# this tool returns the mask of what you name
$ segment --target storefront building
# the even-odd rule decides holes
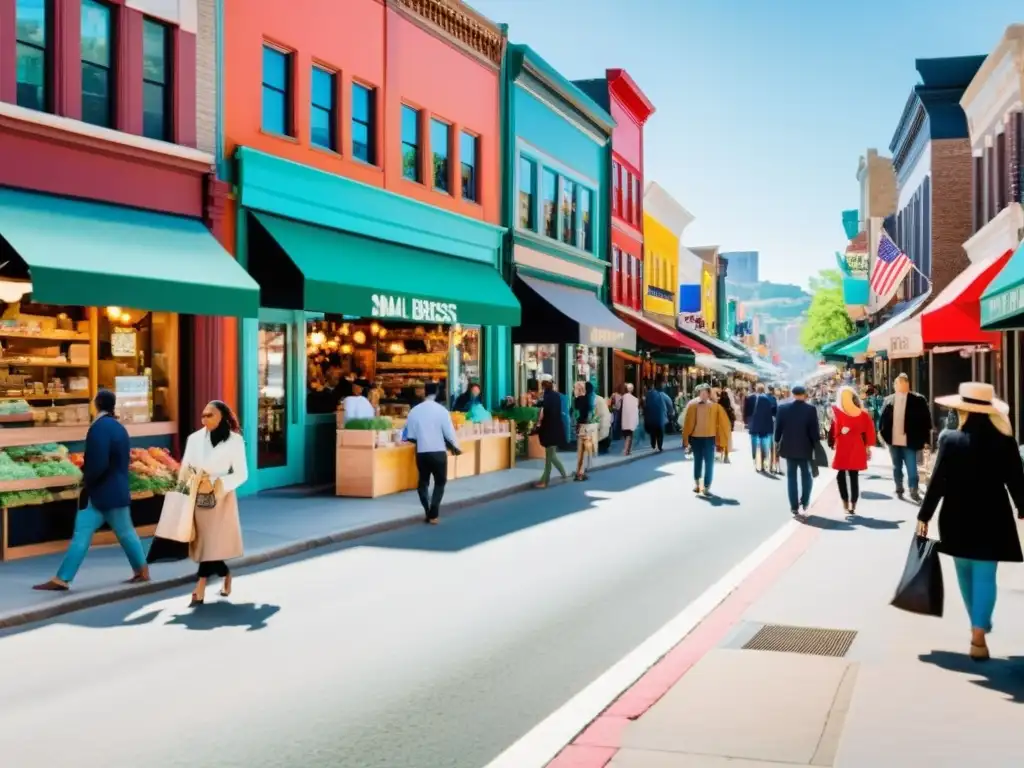
[[[508,226],[507,275],[522,306],[522,321],[511,333],[514,349],[514,395],[527,403],[537,396],[542,381],[549,376],[561,392],[569,393],[576,381],[590,381],[601,394],[607,393],[611,350],[634,350],[635,332],[607,309],[609,265],[611,140],[615,122],[606,109],[555,70],[528,46],[509,44],[506,55],[503,118],[506,134],[504,166],[504,220]]]
[[[5,559],[62,550],[72,531],[77,501],[75,470],[91,418],[90,401],[100,387],[118,395],[118,415],[134,441],[131,474],[134,522],[144,534],[152,530],[160,510],[159,495],[174,485],[173,463],[183,436],[197,428],[199,412],[208,400],[224,396],[217,349],[208,333],[221,316],[256,317],[259,288],[221,245],[224,189],[214,178],[214,124],[196,114],[210,114],[215,93],[196,84],[213,81],[208,71],[197,75],[197,60],[212,62],[214,36],[199,16],[197,3],[138,2],[107,4],[84,0],[49,3],[0,0],[0,245],[2,318],[0,322],[0,474],[1,556]],[[96,542],[112,542],[111,533],[100,533]]]
[[[504,39],[498,26],[465,7],[368,0],[306,2],[302,14],[271,0],[225,5],[223,55],[225,94],[223,116],[225,167],[235,185],[233,249],[260,287],[260,319],[242,322],[238,338],[239,401],[256,480],[251,490],[333,480],[337,408],[355,381],[366,381],[382,415],[400,417],[421,398],[427,382],[436,382],[449,403],[475,382],[481,385],[485,405],[494,405],[511,387],[509,327],[519,324],[519,305],[500,273],[504,230],[500,225],[500,74]]]
[[[986,59],[962,97],[961,104],[968,118],[973,156],[973,207],[974,233],[963,245],[973,265],[991,266],[1003,263],[982,293],[980,300],[980,323],[983,331],[997,332],[998,361],[993,382],[1011,407],[1011,417],[1019,443],[1024,435],[1024,364],[1024,289],[1024,248],[1024,180],[1021,175],[1024,158],[1024,113],[1020,104],[1024,95],[1024,25],[1009,25],[998,44]]]

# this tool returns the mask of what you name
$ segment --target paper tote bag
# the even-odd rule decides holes
[[[194,536],[194,517],[195,495],[172,491],[165,495],[162,511],[155,532],[156,537],[182,543],[190,543]]]
[[[899,609],[918,614],[939,617],[943,616],[944,600],[944,587],[937,540],[915,535],[910,548],[904,571],[891,604]]]

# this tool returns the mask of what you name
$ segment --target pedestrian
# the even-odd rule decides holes
[[[772,428],[769,434],[774,435],[774,421],[777,415],[778,405],[782,395],[782,391],[773,385],[769,385],[766,394],[771,403]],[[773,439],[769,441],[770,445],[770,465],[767,471],[775,475],[782,475],[777,451],[777,447]]]
[[[770,472],[774,429],[774,404],[767,394],[765,385],[759,382],[756,386],[755,393],[748,397],[744,407],[745,419],[750,436],[752,457],[757,473]]]
[[[696,390],[697,396],[688,403],[680,419],[682,431],[683,445],[691,447],[694,461],[694,493],[701,493],[709,497],[713,477],[716,449],[728,444],[730,426],[727,414],[720,404],[713,401],[710,396],[710,388],[706,385],[699,385]]]
[[[612,440],[612,434],[613,416],[606,399],[599,395],[595,395],[594,403],[595,403],[594,411],[595,419],[597,426],[597,437],[598,455],[606,455],[610,449]]]
[[[838,404],[833,406],[833,415],[828,438],[829,444],[835,451],[832,465],[837,471],[837,482],[841,498],[848,517],[854,516],[859,498],[859,472],[866,470],[872,447],[875,443],[875,428],[869,413],[862,408],[860,399],[852,387],[844,386],[838,392]]]
[[[911,499],[920,502],[918,459],[921,451],[930,442],[932,427],[931,410],[925,397],[910,390],[910,380],[906,374],[900,373],[894,381],[894,393],[885,399],[878,421],[882,441],[888,446],[893,466],[893,476],[897,497],[902,499],[904,495],[904,466]]]
[[[986,635],[992,631],[992,619],[997,593],[997,566],[999,562],[1024,562],[1014,509],[1024,519],[1024,469],[1007,416],[1009,411],[1007,404],[995,398],[992,385],[978,382],[961,383],[957,395],[937,398],[936,403],[958,411],[958,429],[945,432],[939,440],[938,458],[918,515],[917,535],[927,536],[930,521],[941,503],[939,518],[939,551],[953,558],[960,590],[971,624],[970,657],[977,660],[989,659]]]
[[[577,381],[574,388],[573,412],[576,424],[577,461],[575,481],[583,481],[588,479],[585,468],[588,459],[595,450],[594,432],[592,423],[595,417],[595,398],[593,386],[590,382]]]
[[[719,391],[717,400],[718,404],[722,407],[725,412],[729,422],[729,437],[727,442],[722,450],[723,458],[723,463],[730,464],[730,453],[732,449],[732,445],[733,433],[735,428],[736,416],[729,390],[723,389]]]
[[[785,460],[788,485],[788,493],[791,512],[794,516],[808,510],[813,483],[812,463],[814,459],[815,449],[820,440],[820,427],[816,408],[808,402],[806,388],[796,384],[792,389],[793,399],[779,406],[775,426],[774,441],[778,446],[778,455]]]
[[[538,421],[535,428],[542,446],[545,450],[545,459],[543,471],[539,481],[534,486],[538,488],[547,488],[549,481],[552,467],[558,470],[563,481],[567,478],[567,473],[558,455],[558,448],[564,443],[564,433],[562,419],[562,402],[552,380],[548,378],[541,382],[542,395],[539,410]]]
[[[428,382],[425,386],[425,399],[409,411],[406,423],[406,440],[415,444],[418,476],[417,492],[425,514],[425,523],[436,525],[439,520],[439,512],[447,480],[449,451],[456,456],[461,453],[449,411],[437,399],[440,388],[436,382]],[[430,481],[433,480],[433,488],[430,492]]]
[[[621,428],[624,438],[624,447],[623,454],[627,456],[631,454],[634,433],[639,423],[639,401],[634,392],[634,387],[633,383],[626,383],[625,392],[621,401]]]
[[[80,502],[85,505],[77,512],[71,541],[55,577],[32,588],[37,590],[63,592],[68,590],[84,560],[97,530],[105,523],[112,529],[134,572],[128,583],[148,582],[150,577],[143,546],[132,521],[130,507],[131,497],[129,485],[130,441],[126,428],[115,418],[116,396],[110,390],[100,389],[94,398],[95,418],[87,431]]]
[[[659,453],[663,451],[664,434],[672,408],[671,399],[663,391],[664,382],[659,380],[652,389],[647,392],[644,405],[644,426],[650,437],[651,448]]]

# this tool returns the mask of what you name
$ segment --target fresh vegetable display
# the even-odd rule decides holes
[[[53,495],[47,490],[27,490],[23,491],[13,491],[0,493],[0,506],[8,508],[45,504],[49,502],[53,499]]]
[[[0,401],[0,416],[8,416],[26,414],[32,411],[26,400],[10,400],[8,401]]]
[[[66,458],[36,463],[32,466],[37,477],[59,477],[64,476],[77,478],[81,478],[81,472],[77,466]]]

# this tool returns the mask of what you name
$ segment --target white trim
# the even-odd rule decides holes
[[[516,242],[513,251],[513,259],[514,263],[553,274],[566,277],[597,286],[602,286],[604,282],[604,270],[595,270],[582,265],[576,264],[546,253],[529,248]]]
[[[596,197],[601,184],[596,180],[566,165],[526,140],[516,135],[516,142],[517,155],[526,154],[528,158],[533,160],[540,165],[547,167],[561,175],[569,176],[573,181],[583,184],[592,190]],[[539,192],[540,184],[540,168],[538,168],[538,177],[537,184]]]
[[[1016,24],[1007,27],[999,42],[989,55],[962,96],[960,103],[967,119],[972,147],[983,146],[982,141],[996,132],[1006,113],[1012,110],[1014,104],[1020,101],[1024,85],[1024,25]]]
[[[903,183],[899,183],[897,207],[897,214],[909,204],[914,195],[931,173],[931,152],[932,146],[929,140],[922,149],[912,167],[905,169],[906,173]]]
[[[603,136],[584,124],[577,118],[566,111],[552,101],[548,97],[521,80],[516,80],[515,86],[521,88],[557,114],[590,139],[599,145],[604,146],[609,143],[610,139],[607,135]]]
[[[126,0],[127,7],[137,10],[146,16],[178,26],[183,31],[197,35],[198,29],[198,0]]]
[[[998,256],[1008,250],[1014,250],[1020,242],[1018,234],[1024,226],[1024,207],[1018,203],[1011,203],[964,243],[963,247],[971,263],[982,261]]]
[[[696,218],[666,190],[661,185],[654,181],[648,181],[644,190],[643,203],[644,213],[650,215],[656,220],[668,228],[676,237],[680,237],[687,226]]]
[[[118,145],[127,146],[154,153],[198,163],[212,167],[216,158],[211,154],[193,148],[92,125],[75,119],[27,109],[14,104],[0,102],[0,116]]]

